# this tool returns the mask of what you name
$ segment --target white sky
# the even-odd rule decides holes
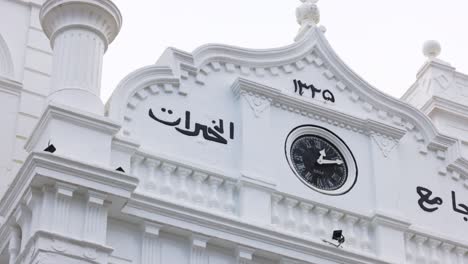
[[[421,47],[425,40],[436,39],[442,43],[442,53],[440,58],[449,62],[461,72],[468,72],[468,0],[321,0],[318,4],[321,11],[321,24],[327,28],[326,36],[338,55],[357,73],[376,88],[398,98],[414,82],[416,73],[425,61]],[[297,0],[123,0],[113,0],[121,11],[124,19],[122,30],[117,38],[110,46],[104,60],[102,96],[106,101],[119,82],[129,73],[141,67],[154,63],[167,46],[172,46],[189,52],[206,43],[220,43],[251,48],[271,48],[291,44],[299,28],[295,16],[295,9],[301,2]]]

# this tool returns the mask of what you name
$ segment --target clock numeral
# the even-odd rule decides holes
[[[311,141],[305,140],[305,144],[308,149],[312,148],[312,146],[310,142]]]
[[[293,157],[295,161],[302,162],[303,162],[303,157],[300,155],[294,155]]]
[[[317,140],[315,140],[315,147],[318,149],[320,149],[322,144],[321,145],[321,141]]]
[[[304,165],[305,164],[297,164],[297,167],[299,171],[302,171],[306,169]]]

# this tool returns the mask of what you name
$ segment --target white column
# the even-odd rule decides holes
[[[171,182],[171,177],[176,168],[176,166],[167,163],[163,163],[161,166],[163,178],[162,181],[163,181],[161,189],[161,194],[170,196],[173,192],[173,188]]]
[[[153,194],[156,194],[157,188],[158,182],[157,184],[156,172],[156,168],[160,165],[160,161],[152,160],[154,159],[150,159],[146,158],[144,162],[145,166],[146,166],[147,178],[143,180],[144,190],[147,191],[153,192]],[[144,177],[140,177],[141,180]]]
[[[142,236],[141,263],[142,264],[161,264],[161,247],[159,238],[160,234],[160,230],[163,226],[154,223],[146,222],[142,226],[143,235]]]
[[[369,227],[370,225],[369,221],[367,221],[362,219],[359,221],[359,225],[361,230],[361,246],[362,250],[366,251],[370,251],[371,248],[369,247],[371,246],[370,241]]]
[[[355,229],[356,224],[358,220],[358,218],[354,216],[350,215],[346,215],[344,221],[345,219],[346,226],[346,230],[344,230],[344,234],[346,239],[346,246],[348,246],[351,248],[352,248],[356,247],[357,241],[357,239]]]
[[[294,199],[290,198],[285,198],[286,209],[286,213],[285,228],[290,231],[294,231],[296,227],[296,220],[294,214],[294,209],[298,203],[298,201]]]
[[[441,243],[442,242],[435,240],[431,239],[429,240],[430,254],[431,252],[430,256],[431,260],[430,259],[430,264],[438,264],[440,259],[439,258],[438,250]]]
[[[305,234],[309,234],[311,230],[310,229],[310,220],[309,222],[310,215],[310,211],[313,207],[312,205],[302,202],[299,205],[301,209],[301,220],[300,231]]]
[[[417,235],[416,235],[414,239],[416,244],[416,252],[417,250],[416,257],[416,263],[424,263],[426,259],[426,252],[424,243],[427,241],[427,238]]]
[[[279,226],[281,223],[280,213],[279,210],[280,202],[283,198],[284,197],[278,194],[272,194],[271,199],[272,197],[272,218],[271,220],[273,225],[275,226]]]
[[[194,172],[193,176],[195,188],[192,200],[197,204],[202,204],[204,201],[204,195],[202,188],[203,181],[209,176],[207,174],[199,172]]]
[[[100,98],[100,88],[103,56],[108,46],[118,34],[121,26],[121,14],[115,5],[109,0],[92,1],[92,4],[84,0],[47,0],[41,8],[40,18],[43,29],[50,40],[53,51],[53,65],[51,83],[51,89],[48,100],[61,104],[74,107],[81,110],[103,115],[104,111],[104,106]]]
[[[140,181],[138,188],[139,188],[143,187],[144,183],[143,182],[141,170],[142,163],[144,159],[143,157],[136,155],[131,158],[131,175],[139,179]]]
[[[210,191],[209,197],[208,206],[214,208],[219,208],[219,201],[218,190],[223,181],[221,178],[211,175],[208,180],[209,187]]]
[[[70,211],[70,207],[73,196],[73,193],[76,189],[76,187],[68,184],[62,183],[56,183],[55,187],[56,189],[54,209],[53,219],[54,223],[52,230],[59,233],[63,235],[69,235]]]
[[[188,190],[187,183],[188,177],[192,172],[192,170],[186,168],[178,167],[176,172],[179,178],[179,184],[178,189],[176,193],[177,198],[185,201],[186,200],[188,199]]]
[[[333,229],[335,230],[339,230],[342,229],[340,225],[340,221],[341,219],[344,215],[343,213],[336,211],[331,211],[330,214],[330,216],[332,220]]]
[[[9,243],[8,254],[9,252],[9,263],[15,263],[16,259],[17,258],[20,251],[21,243],[21,231],[18,227],[14,226],[16,227],[11,227],[11,233]]]
[[[467,263],[465,261],[465,256],[467,252],[467,249],[459,247],[458,246],[455,250],[457,258],[457,264],[463,264]]]
[[[318,238],[319,239],[320,239],[324,236],[326,231],[325,228],[325,222],[324,224],[325,218],[326,213],[327,215],[328,209],[322,207],[316,206],[314,210],[315,214],[316,212],[316,217],[317,223],[315,233]]]
[[[443,263],[451,263],[452,259],[452,251],[454,248],[454,246],[450,244],[444,243],[443,243],[441,247],[442,247],[443,257]]]
[[[208,264],[208,256],[206,251],[207,243],[209,239],[209,238],[204,236],[198,235],[192,235],[191,239],[192,245],[191,247],[190,264]]]
[[[228,180],[224,184],[226,192],[226,199],[224,205],[224,209],[227,213],[234,214],[236,213],[236,204],[234,196],[235,194],[236,183]]]
[[[85,240],[101,244],[105,244],[106,240],[107,226],[107,210],[105,202],[107,195],[100,193],[92,191],[88,191],[87,201],[86,208],[85,216],[84,235],[83,237]]]

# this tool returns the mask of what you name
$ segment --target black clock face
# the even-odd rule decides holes
[[[290,159],[297,174],[306,182],[318,189],[326,191],[333,191],[338,189],[346,183],[348,172],[348,168],[345,160],[341,152],[329,141],[319,136],[313,135],[303,135],[298,138],[292,143],[290,151]]]

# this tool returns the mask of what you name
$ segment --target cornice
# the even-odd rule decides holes
[[[138,184],[138,179],[108,168],[105,168],[92,164],[85,163],[68,158],[44,152],[32,152],[28,157],[0,202],[0,215],[8,219],[28,188],[37,184],[43,185],[50,181],[51,183],[61,181],[80,186],[90,189],[99,190],[117,197],[128,198]]]
[[[297,114],[324,121],[336,126],[343,127],[360,133],[369,134],[373,134],[375,133],[388,136],[398,140],[402,138],[407,132],[407,131],[399,127],[390,125],[385,123],[370,119],[363,119],[329,108],[323,104],[319,105],[305,101],[299,98],[292,97],[284,93],[279,89],[268,86],[249,80],[242,78],[238,78],[231,87],[234,93],[238,96],[243,93],[263,96],[268,98],[272,105]]]
[[[12,80],[8,78],[5,78],[0,75],[0,91],[11,94],[16,96],[20,96],[23,89],[23,85],[20,83],[16,81]]]
[[[295,235],[288,233],[279,232],[268,226],[261,226],[250,223],[244,222],[239,219],[231,217],[227,217],[201,210],[188,208],[145,196],[134,194],[122,211],[126,215],[184,229],[212,237],[221,237],[226,240],[231,241],[263,251],[288,256],[288,252],[299,252],[301,256],[301,260],[305,261],[318,256],[349,264],[378,263],[389,263],[369,254],[350,250],[339,249],[327,245],[318,240],[311,240],[310,237]]]
[[[31,151],[39,139],[40,136],[47,126],[50,121],[55,119],[77,124],[81,126],[91,128],[98,131],[111,135],[115,135],[120,129],[120,125],[105,117],[90,113],[86,112],[82,112],[74,109],[67,106],[49,103],[33,131],[31,136],[25,144],[25,148],[28,152]]]
[[[421,111],[426,112],[424,113],[429,114],[435,111],[440,110],[457,116],[463,118],[468,119],[468,106],[460,104],[451,100],[446,99],[438,96],[432,96],[430,100],[429,100],[422,106]]]

